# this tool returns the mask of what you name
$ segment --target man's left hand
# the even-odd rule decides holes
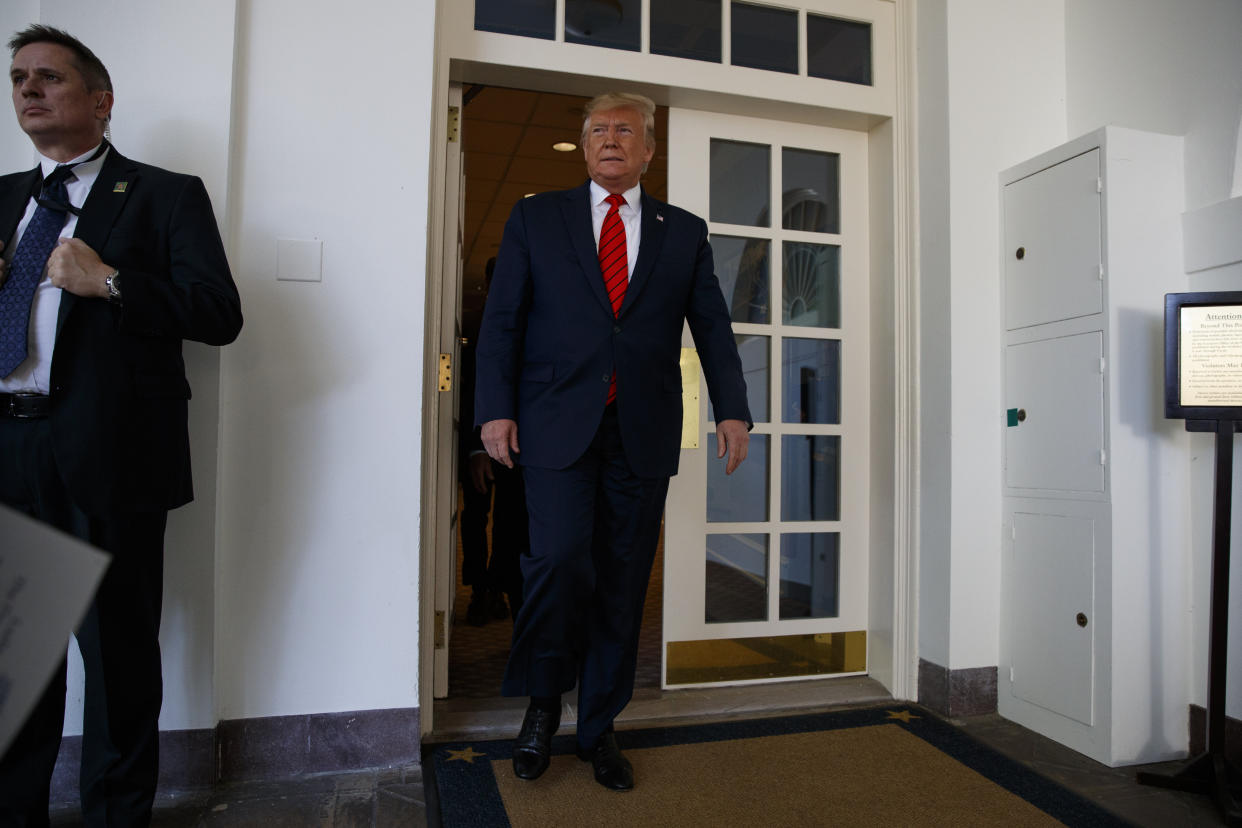
[[[747,456],[749,440],[749,432],[745,422],[735,419],[718,421],[716,429],[718,452],[718,458],[724,457],[728,452],[728,458],[725,471],[727,475],[733,472]]]
[[[108,298],[106,279],[113,272],[113,268],[103,263],[97,253],[78,238],[61,238],[49,257],[47,267],[49,277],[53,285],[76,295],[84,297]]]

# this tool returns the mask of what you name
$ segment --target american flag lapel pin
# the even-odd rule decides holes
[[[113,192],[116,193],[122,193],[126,192],[128,182],[124,181],[119,181],[114,185]]]
[[[657,221],[663,222],[664,218],[662,214],[658,213],[657,212],[656,217]]]

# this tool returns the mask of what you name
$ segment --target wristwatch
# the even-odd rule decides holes
[[[119,277],[119,270],[114,269],[112,273],[106,277],[106,285],[108,293],[108,300],[116,303],[120,303],[122,299]]]

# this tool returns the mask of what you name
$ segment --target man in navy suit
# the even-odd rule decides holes
[[[525,603],[517,619],[502,693],[531,698],[512,756],[517,777],[536,779],[549,764],[551,738],[560,724],[560,695],[578,683],[577,745],[579,758],[592,763],[596,781],[613,791],[633,788],[633,769],[618,748],[612,722],[632,697],[643,602],[657,544],[669,478],[677,471],[682,420],[680,350],[683,323],[689,322],[716,414],[719,452],[730,474],[746,456],[751,424],[743,375],[727,309],[715,274],[705,221],[643,193],[638,181],[654,153],[654,103],[641,95],[611,94],[594,98],[585,109],[582,137],[589,181],[573,190],[540,194],[518,202],[508,220],[484,314],[477,355],[476,421],[489,456],[507,466],[522,465],[530,523],[530,552],[522,559]]]
[[[32,170],[0,177],[0,239],[6,264],[0,274],[0,500],[109,552],[112,561],[77,634],[86,674],[80,785],[84,818],[89,826],[140,826],[149,823],[158,770],[158,723],[162,694],[159,630],[162,600],[163,542],[167,511],[192,499],[183,339],[222,346],[236,338],[242,325],[240,303],[206,191],[200,179],[127,160],[104,137],[114,98],[105,65],[79,40],[57,29],[35,24],[12,37],[11,87],[18,122],[39,153],[40,164]],[[0,762],[0,825],[47,826],[49,789],[65,715],[65,667],[63,662],[33,712]]]

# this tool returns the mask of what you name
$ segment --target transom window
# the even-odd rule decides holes
[[[872,82],[872,27],[870,21],[845,19],[747,0],[650,0],[649,19],[643,20],[643,0],[475,0],[474,29],[479,30],[674,57],[871,86]],[[563,4],[563,26],[557,31],[558,2]]]

